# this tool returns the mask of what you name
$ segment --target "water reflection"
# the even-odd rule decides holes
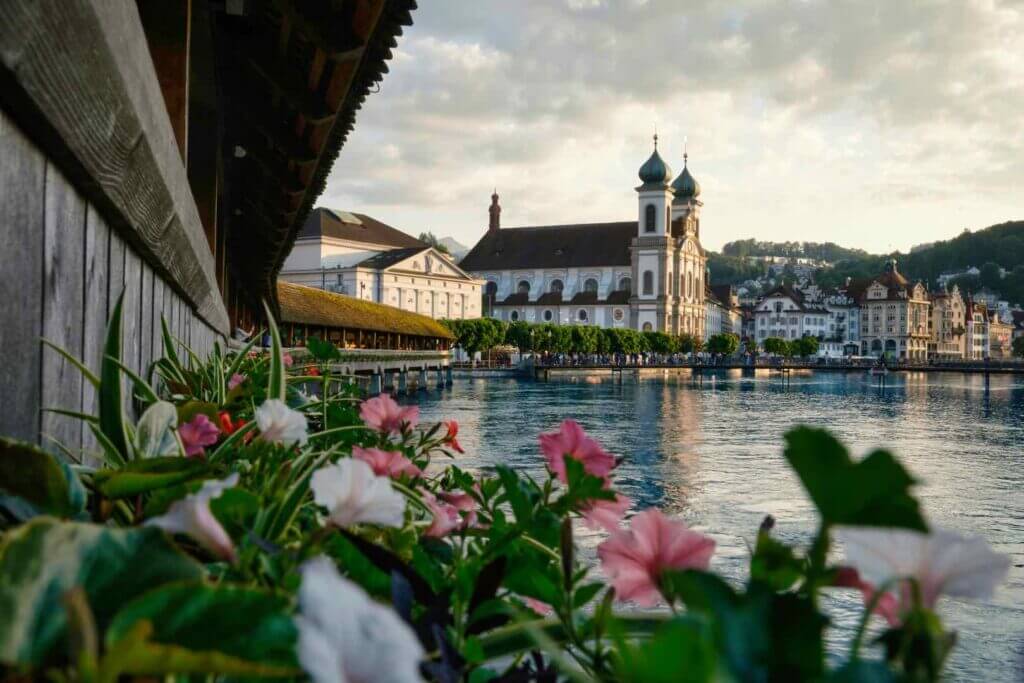
[[[1024,381],[1006,376],[891,374],[883,382],[863,374],[795,373],[787,379],[774,371],[706,373],[703,379],[682,374],[626,376],[621,383],[606,376],[568,376],[545,383],[496,378],[458,380],[451,390],[417,396],[425,420],[453,417],[461,423],[460,439],[469,454],[458,464],[471,468],[502,462],[540,475],[543,469],[536,434],[555,428],[563,417],[574,417],[624,460],[616,475],[617,485],[636,502],[636,507],[662,506],[710,534],[718,541],[715,568],[738,580],[746,575],[747,547],[765,513],[778,517],[777,533],[785,540],[804,540],[816,525],[814,512],[781,458],[783,432],[799,423],[831,428],[859,456],[878,446],[894,449],[921,484],[918,490],[930,522],[985,535],[998,550],[1014,555],[1010,578],[990,604],[947,601],[941,611],[962,636],[950,667],[953,680],[1024,680],[1021,658],[1024,647],[1024,418]],[[839,594],[827,602],[834,625],[831,643],[844,643],[857,617],[855,597]],[[591,551],[601,536],[584,538]]]

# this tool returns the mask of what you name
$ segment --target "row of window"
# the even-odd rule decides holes
[[[587,310],[582,308],[577,310],[576,320],[585,323],[589,321],[589,314]],[[554,320],[554,312],[550,309],[545,309],[542,313],[542,319],[546,322],[550,322]],[[613,310],[613,319],[616,321],[622,321],[624,318],[624,311],[620,307]],[[509,313],[509,320],[514,322],[521,320],[520,311],[514,310]]]
[[[678,288],[674,292],[675,295],[682,295],[688,298],[695,297],[699,291],[700,293],[701,283],[699,276],[695,277],[692,272],[680,277],[677,284]],[[647,270],[642,273],[642,293],[646,296],[652,296],[654,293],[654,275],[652,271]],[[668,282],[674,282],[671,271],[668,275]]]
[[[599,288],[598,280],[594,278],[588,278],[584,282],[582,291],[590,293],[597,293]],[[558,279],[554,279],[549,283],[548,292],[553,293],[560,293],[564,291],[564,284],[562,280]],[[529,294],[531,287],[529,280],[522,280],[518,282],[516,290],[518,294]],[[493,281],[488,281],[485,287],[485,294],[492,297],[497,295],[498,285]],[[630,291],[632,286],[631,278],[624,277],[619,280],[618,289],[624,291]]]

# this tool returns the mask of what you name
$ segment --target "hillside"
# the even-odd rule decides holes
[[[1024,221],[1011,221],[972,232],[967,230],[952,239],[915,247],[910,253],[870,254],[862,250],[845,248],[831,243],[763,242],[755,240],[740,240],[726,244],[721,254],[708,253],[713,284],[736,283],[761,275],[762,268],[746,263],[742,256],[785,255],[818,258],[832,262],[832,266],[818,270],[815,275],[816,282],[826,286],[835,286],[843,283],[847,277],[858,278],[870,277],[880,272],[889,258],[896,258],[901,272],[911,279],[920,279],[934,286],[939,275],[948,272],[960,272],[972,267],[981,269],[981,276],[960,278],[955,282],[969,293],[986,286],[999,292],[1013,303],[1024,304]],[[1005,277],[1000,277],[999,268],[1006,269]]]

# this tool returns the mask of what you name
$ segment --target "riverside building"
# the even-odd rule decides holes
[[[459,264],[464,271],[484,282],[484,313],[503,320],[593,325],[692,335],[703,339],[707,328],[705,303],[707,258],[700,241],[700,186],[690,172],[685,153],[683,171],[673,179],[671,169],[659,154],[655,136],[655,149],[638,173],[641,183],[637,188],[638,215],[636,220],[602,223],[501,228],[499,194],[491,195],[489,229]]]

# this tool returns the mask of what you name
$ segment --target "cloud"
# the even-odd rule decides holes
[[[415,234],[426,227],[471,245],[486,227],[488,195],[496,185],[502,197],[504,225],[614,220],[634,217],[636,170],[650,152],[650,135],[657,125],[665,156],[678,171],[685,135],[705,202],[704,239],[712,248],[736,238],[833,240],[877,250],[908,246],[1023,215],[1024,155],[1024,3],[975,0],[779,0],[718,1],[526,0],[433,0],[416,11],[380,91],[369,98],[329,180],[321,203],[367,212]]]

